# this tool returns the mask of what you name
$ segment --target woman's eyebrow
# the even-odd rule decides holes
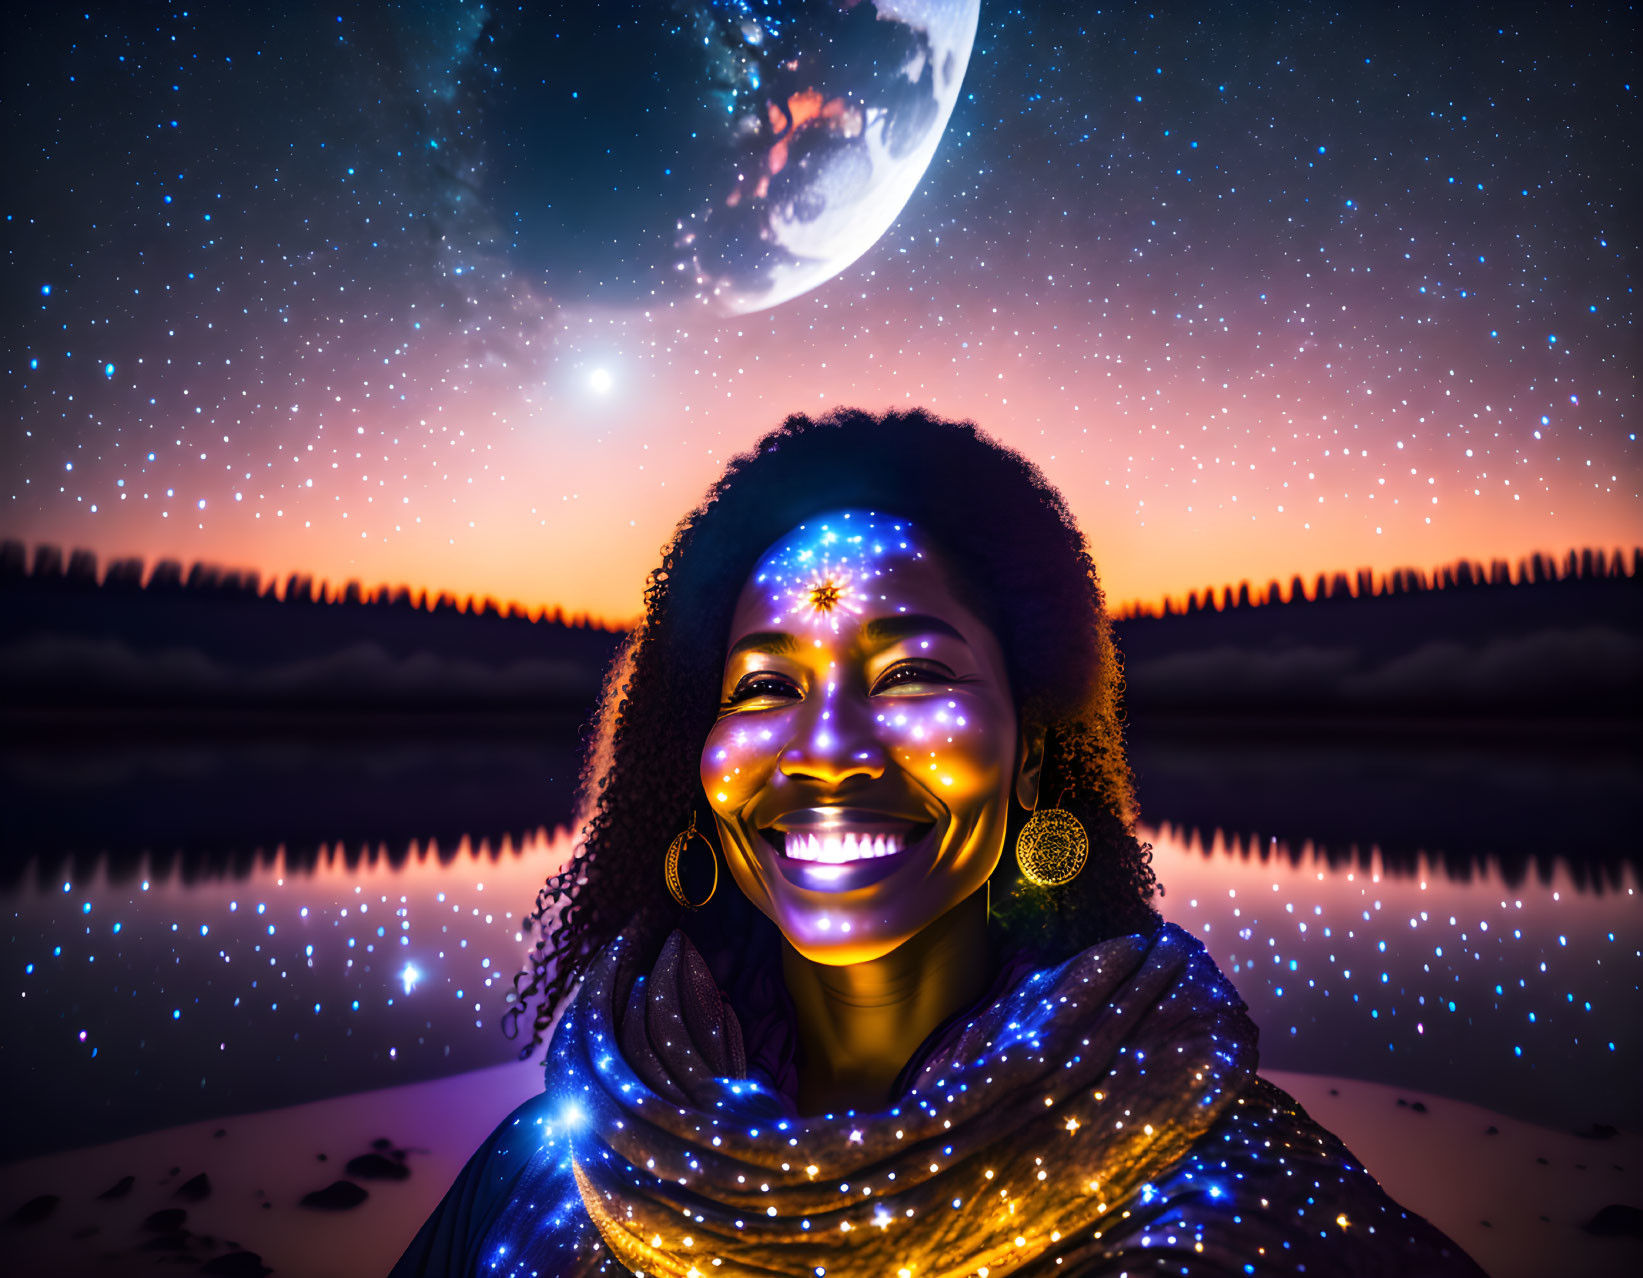
[[[937,616],[920,614],[888,616],[868,622],[863,628],[864,638],[872,644],[887,644],[916,635],[940,635],[966,642],[965,637],[951,624]]]
[[[794,636],[785,632],[766,631],[751,633],[736,641],[728,651],[726,659],[727,664],[745,652],[754,651],[780,655],[790,655],[797,650],[798,644]]]

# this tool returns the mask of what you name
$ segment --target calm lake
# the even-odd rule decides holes
[[[533,741],[301,740],[10,748],[0,754],[5,1035],[0,1040],[0,1084],[16,1103],[0,1137],[0,1161],[180,1123],[423,1079],[503,1062],[515,1052],[498,1027],[526,942],[518,923],[544,877],[568,852],[575,726],[554,724]],[[1643,809],[1643,768],[1634,752],[1575,731],[1505,740],[1500,733],[1365,737],[1350,731],[1270,738],[1252,729],[1138,729],[1131,756],[1167,916],[1199,936],[1240,989],[1261,1028],[1264,1066],[1365,1078],[1465,1100],[1533,1121],[1578,1129],[1643,1125],[1643,927],[1636,818]]]

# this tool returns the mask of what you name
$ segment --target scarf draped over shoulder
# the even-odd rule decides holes
[[[784,1094],[749,1072],[741,1027],[694,946],[675,931],[647,974],[633,945],[618,939],[597,960],[552,1040],[546,1092],[503,1124],[414,1242],[395,1275],[483,1273],[855,1278],[1163,1272],[1212,1275],[1270,1272],[1479,1274],[1462,1253],[1422,1220],[1396,1207],[1342,1146],[1279,1090],[1256,1078],[1256,1032],[1239,998],[1195,939],[1168,923],[1153,935],[1115,938],[1023,979],[938,1037],[897,1099],[883,1110],[800,1117]]]

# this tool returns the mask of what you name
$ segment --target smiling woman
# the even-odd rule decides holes
[[[877,959],[983,885],[1002,845],[1012,756],[1022,754],[1007,670],[996,637],[956,597],[934,555],[917,548],[909,523],[863,511],[843,511],[802,524],[755,567],[732,620],[722,708],[702,750],[701,773],[737,883],[800,952],[824,963],[844,965]],[[876,893],[859,891],[887,879]]]
[[[401,1261],[396,1274],[941,1275],[1295,1272],[1476,1274],[1452,1243],[1388,1199],[1345,1148],[1256,1072],[1256,1034],[1242,1003],[1197,942],[1156,915],[1148,850],[1138,842],[1119,722],[1120,674],[1092,561],[1060,498],[1031,465],[969,426],[907,414],[838,413],[821,421],[794,417],[737,460],[676,534],[647,590],[647,614],[610,674],[583,776],[583,841],[538,899],[539,945],[510,1017],[537,999],[529,1053],[553,1027],[544,1094],[513,1113],[474,1158]],[[721,855],[737,890],[716,890]]]
[[[800,1110],[887,1100],[894,1079],[930,1030],[984,992],[987,980],[985,883],[999,862],[1012,789],[1035,796],[1043,755],[1042,728],[1026,740],[1017,720],[1006,662],[997,638],[954,592],[954,571],[908,521],[860,509],[814,516],[776,543],[754,567],[732,615],[721,710],[701,753],[701,774],[735,883],[782,933],[784,982],[799,1011]]]

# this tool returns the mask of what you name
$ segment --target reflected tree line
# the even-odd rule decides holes
[[[142,850],[105,848],[95,852],[66,852],[25,862],[0,864],[0,890],[34,889],[49,892],[55,884],[102,873],[112,885],[125,886],[144,881],[179,881],[184,884],[247,879],[278,867],[301,876],[341,865],[352,871],[385,869],[393,872],[432,861],[442,867],[496,865],[521,855],[527,843],[547,840],[555,831],[540,826],[477,836],[453,832],[390,841],[382,839],[347,842],[310,841],[269,845],[182,847],[169,844]]]
[[[152,846],[103,844],[41,852],[24,859],[0,857],[0,891],[49,890],[56,884],[102,872],[114,886],[150,880],[192,883],[249,878],[281,866],[286,873],[309,874],[321,867],[397,871],[432,861],[443,867],[496,865],[521,855],[525,846],[556,833],[545,826],[521,827],[477,835],[452,829],[396,839],[312,840],[266,844],[212,842],[208,845],[155,842]],[[1222,854],[1303,873],[1325,866],[1332,872],[1376,870],[1393,879],[1424,873],[1460,882],[1496,877],[1507,887],[1550,883],[1560,866],[1578,890],[1599,893],[1625,890],[1639,874],[1624,848],[1619,855],[1597,856],[1594,849],[1530,850],[1523,847],[1498,847],[1491,851],[1411,844],[1278,838],[1263,832],[1164,824],[1206,862]],[[1162,909],[1168,914],[1170,878],[1164,869]]]
[[[469,853],[497,861],[538,833],[570,822],[580,762],[579,715],[539,720],[537,735],[480,737],[315,734],[307,738],[163,739],[103,743],[10,741],[0,746],[0,809],[8,814],[0,839],[0,888],[49,885],[102,864],[114,881],[178,874],[186,881],[247,876],[268,865],[280,848],[292,868],[306,871],[336,855],[350,866],[401,866],[430,856],[445,864]]]
[[[1522,850],[1479,852],[1429,850],[1423,847],[1386,848],[1378,844],[1326,843],[1308,839],[1291,842],[1261,833],[1192,826],[1174,829],[1176,836],[1207,862],[1221,853],[1287,870],[1310,871],[1322,864],[1333,873],[1352,871],[1365,874],[1375,870],[1392,879],[1409,878],[1423,871],[1460,883],[1497,876],[1503,885],[1511,889],[1533,882],[1550,885],[1560,867],[1579,891],[1599,894],[1623,890],[1638,877],[1626,858],[1600,859],[1577,855],[1550,855]],[[1168,914],[1167,874],[1164,910]]]
[[[1482,725],[1474,731],[1375,731],[1372,726],[1348,725],[1335,732],[1264,732],[1246,725],[1135,724],[1130,752],[1143,825],[1172,828],[1208,858],[1218,840],[1231,854],[1304,871],[1308,866],[1368,872],[1377,856],[1384,873],[1399,878],[1423,872],[1463,882],[1497,873],[1508,884],[1549,880],[1560,863],[1585,890],[1610,890],[1643,873],[1643,843],[1636,837],[1643,796],[1643,762],[1635,748],[1606,741],[1581,722]]]

